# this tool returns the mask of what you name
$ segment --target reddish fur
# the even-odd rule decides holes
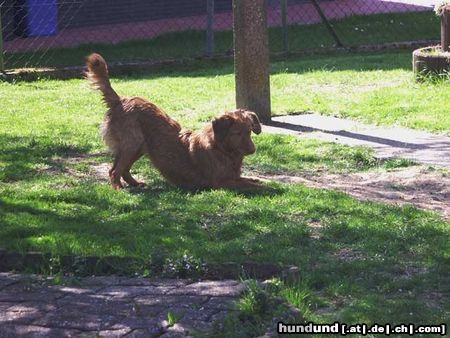
[[[251,131],[259,134],[262,128],[255,113],[243,110],[223,113],[199,131],[181,130],[181,126],[151,102],[138,97],[121,97],[111,88],[106,62],[99,54],[91,54],[86,61],[88,69],[86,76],[96,88],[102,92],[104,101],[109,108],[103,126],[103,136],[114,157],[114,163],[110,173],[112,186],[116,189],[121,188],[121,177],[129,184],[134,186],[142,184],[136,181],[130,174],[130,167],[143,155],[147,153],[153,164],[168,181],[177,186],[185,188],[252,188],[260,186],[256,180],[241,177],[241,169],[244,156],[254,153],[255,147],[251,139]]]

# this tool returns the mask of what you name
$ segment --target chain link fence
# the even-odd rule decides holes
[[[85,56],[94,51],[102,53],[111,61],[129,62],[231,54],[233,50],[232,33],[232,0],[226,0],[13,0],[0,0],[1,21],[0,52],[0,70],[30,67],[69,66],[82,64]],[[397,42],[431,40],[439,40],[439,21],[433,12],[433,0],[267,0],[267,6],[270,46],[272,52],[294,52],[338,46],[346,47]]]

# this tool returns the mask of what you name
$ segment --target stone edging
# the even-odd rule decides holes
[[[11,272],[9,271],[56,273],[55,268],[61,272],[84,276],[96,275],[100,276],[111,275],[134,275],[133,267],[139,266],[140,267],[148,265],[150,271],[156,275],[162,272],[152,268],[151,264],[141,259],[133,257],[127,257],[111,256],[101,257],[89,256],[85,257],[72,255],[54,257],[50,254],[39,252],[29,252],[25,253],[9,252],[7,250],[0,248],[0,272]],[[206,279],[213,280],[236,279],[243,277],[247,277],[257,279],[268,279],[274,277],[279,277],[286,281],[293,282],[298,281],[300,277],[298,267],[292,266],[283,266],[275,264],[251,262],[238,263],[230,262],[228,263],[212,263],[206,264],[203,271],[196,273],[194,277],[200,277]],[[175,275],[170,277],[193,277],[189,275],[185,276],[179,276]]]
[[[436,40],[421,40],[405,42],[389,43],[371,45],[363,45],[343,47],[338,47],[316,48],[303,51],[295,51],[286,53],[282,52],[270,53],[274,57],[282,57],[288,55],[320,55],[338,52],[376,52],[388,50],[402,49],[409,48],[413,49],[436,43]],[[42,78],[58,79],[63,80],[77,78],[81,78],[85,67],[74,66],[72,67],[38,68],[32,69],[19,69],[2,73],[0,71],[0,79],[11,82],[18,81],[33,81]],[[110,71],[115,75],[135,73],[143,73],[160,69],[162,67],[173,65],[180,65],[191,62],[201,60],[219,61],[222,60],[232,59],[233,55],[224,54],[211,57],[202,57],[175,59],[168,59],[156,61],[132,62],[112,62],[108,64]]]

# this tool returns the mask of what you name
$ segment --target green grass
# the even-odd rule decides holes
[[[185,31],[174,33],[167,33],[150,40],[142,40],[130,41],[114,45],[102,44],[88,44],[74,48],[52,49],[44,52],[22,53],[6,53],[5,58],[6,68],[36,67],[49,66],[67,66],[80,65],[85,56],[95,51],[107,55],[111,61],[136,61],[175,58],[197,57],[205,53],[205,31]],[[439,39],[440,29],[439,20],[433,12],[418,12],[414,13],[399,13],[381,14],[366,16],[354,16],[331,22],[345,47],[364,44],[380,44],[378,43]],[[289,51],[295,51],[334,46],[335,42],[323,24],[312,24],[310,25],[290,25],[288,32]],[[232,49],[232,32],[215,32],[215,53],[223,54]],[[270,51],[279,52],[283,51],[282,40],[282,29],[274,27],[269,30]]]
[[[269,185],[270,189],[257,193],[241,193],[225,190],[188,192],[168,186],[144,159],[133,170],[149,184],[146,189],[113,191],[102,173],[95,173],[95,166],[110,161],[97,131],[104,111],[98,93],[91,92],[83,80],[55,81],[41,80],[35,82],[1,83],[0,128],[0,247],[19,251],[38,250],[58,255],[70,254],[107,256],[113,255],[160,259],[161,252],[174,263],[185,257],[210,262],[251,261],[293,264],[300,267],[302,280],[300,285],[285,285],[279,293],[302,309],[306,320],[360,322],[395,322],[436,323],[448,321],[449,224],[434,214],[407,207],[402,208],[355,200],[342,193],[307,188],[301,185]],[[352,87],[370,86],[369,92],[346,95],[346,100],[323,93],[322,99],[311,103],[320,108],[327,104],[325,98],[344,111],[353,112],[357,101],[367,113],[371,110],[366,95],[374,95],[382,86],[381,78],[400,82],[384,94],[402,100],[402,95],[417,95],[423,98],[411,102],[441,113],[439,119],[427,125],[430,130],[449,130],[443,107],[428,99],[432,97],[444,101],[448,91],[444,84],[415,84],[406,68],[407,53],[325,57],[274,63],[273,83],[276,111],[290,110],[297,104],[297,111],[306,108],[307,92],[322,87],[328,81],[350,93]],[[186,126],[198,127],[218,112],[233,106],[233,77],[230,63],[200,64],[177,68],[165,72],[112,79],[119,93],[148,96]],[[246,170],[262,173],[287,173],[342,172],[370,170],[380,166],[369,151],[313,141],[299,141],[291,137],[260,135],[254,137],[259,149],[246,163]],[[403,120],[410,124],[414,114]],[[377,106],[376,114],[384,110]]]
[[[257,138],[258,151],[256,155],[248,158],[246,162],[247,166],[247,171],[266,174],[272,174],[317,175],[325,172],[332,173],[344,173],[362,171],[379,166],[386,168],[392,164],[392,161],[380,162],[373,157],[373,153],[371,149],[363,147],[349,147],[331,143],[312,140],[301,140],[293,136],[269,135],[262,135]]]
[[[279,296],[279,290],[282,286],[282,282],[278,279],[272,279],[270,282],[263,285],[255,280],[249,279],[243,281],[246,286],[246,290],[239,300],[236,305],[236,311],[230,312],[226,317],[224,321],[215,327],[213,332],[212,337],[250,337],[263,336],[269,329],[273,330],[275,324],[273,321],[274,317],[285,322],[300,322],[300,318],[293,314],[288,312],[287,304],[282,304],[273,296]]]
[[[92,179],[78,179],[69,175],[36,175],[32,178],[3,183],[0,189],[1,246],[18,251],[39,250],[57,255],[72,254],[109,256],[114,255],[147,258],[167,251],[167,258],[180,258],[186,253],[209,262],[252,261],[292,264],[299,266],[305,282],[300,290],[294,286],[286,298],[309,309],[306,318],[317,319],[344,320],[350,322],[386,322],[410,320],[416,322],[440,322],[444,320],[446,276],[449,266],[449,224],[432,214],[409,207],[401,208],[372,203],[359,202],[341,193],[306,188],[300,185],[275,185],[272,191],[252,194],[242,194],[222,190],[191,193],[171,188],[149,171],[145,178],[149,185],[148,189],[117,192],[113,191],[106,182],[102,183]],[[311,238],[311,224],[323,226],[320,239]],[[306,287],[310,297],[297,299],[296,292],[300,292]],[[347,260],[343,252],[349,252],[352,259]]]
[[[278,115],[313,111],[329,115],[352,118],[375,124],[396,125],[442,133],[450,134],[450,115],[446,106],[450,99],[450,91],[447,80],[417,83],[411,71],[411,53],[407,51],[397,51],[389,53],[318,56],[274,61],[272,65],[271,87],[273,112]],[[129,95],[139,95],[150,98],[184,123],[199,126],[198,122],[207,121],[219,111],[228,109],[234,105],[234,76],[231,61],[191,62],[186,65],[165,67],[151,75],[139,75],[112,80],[119,93]],[[47,108],[60,115],[55,132],[60,128],[64,135],[72,130],[67,130],[67,122],[81,118],[92,123],[99,121],[102,109],[96,94],[87,92],[85,82],[74,80],[65,82],[45,81],[13,85],[1,84],[3,106],[2,123],[15,124],[17,114],[27,116],[29,110],[36,111],[35,119],[47,120]],[[26,95],[26,100],[16,101],[18,95]],[[18,125],[30,122],[25,118]],[[98,116],[93,116],[92,110],[98,112]],[[85,133],[85,127],[80,132]]]
[[[292,60],[274,63],[272,67],[272,96],[274,111],[278,114],[292,113],[310,111],[328,115],[358,119],[368,123],[390,125],[399,125],[411,128],[427,130],[434,132],[450,133],[450,115],[447,110],[447,104],[450,98],[449,80],[416,82],[411,71],[411,54],[408,50],[389,53],[333,56],[327,56],[311,58],[304,58],[300,61]]]

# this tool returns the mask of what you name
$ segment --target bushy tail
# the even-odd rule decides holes
[[[120,102],[120,98],[111,86],[109,78],[108,70],[107,65],[103,57],[99,54],[93,53],[86,58],[86,64],[88,69],[86,73],[86,77],[91,83],[94,88],[100,90],[103,95],[103,100],[110,109],[116,107]]]

